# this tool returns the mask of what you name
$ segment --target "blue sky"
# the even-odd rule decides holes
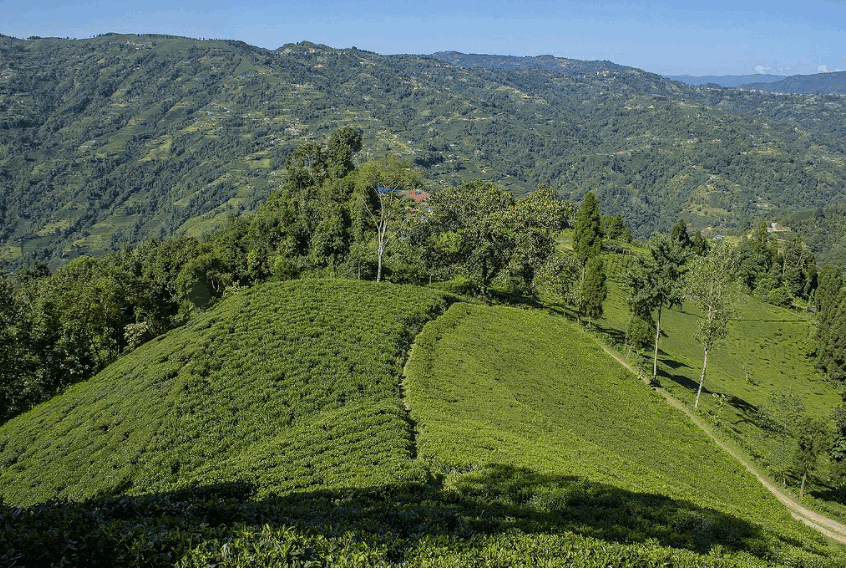
[[[581,2],[537,0],[503,1],[395,0],[391,2],[322,0],[300,0],[296,2],[273,2],[262,0],[0,0],[0,33],[22,38],[33,35],[83,38],[108,32],[173,34],[192,37],[237,39],[272,50],[286,43],[307,40],[336,47],[357,47],[381,53],[430,53],[443,50],[520,55],[548,54],[579,59],[605,59],[663,74],[739,74],[766,72],[782,75],[846,70],[846,2],[829,0],[712,1],[702,5],[678,1],[652,2]]]

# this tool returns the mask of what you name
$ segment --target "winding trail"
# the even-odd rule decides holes
[[[680,410],[696,425],[720,447],[733,457],[758,479],[760,483],[787,507],[793,517],[821,533],[841,543],[846,544],[846,525],[812,511],[802,506],[783,492],[737,450],[731,447],[718,437],[712,428],[686,406],[661,387],[651,386],[654,390],[662,395],[670,405]],[[626,360],[612,349],[600,341],[603,350],[648,385],[651,383]]]

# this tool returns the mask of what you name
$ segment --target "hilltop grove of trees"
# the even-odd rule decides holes
[[[150,240],[102,257],[80,256],[52,272],[39,263],[11,274],[0,274],[0,419],[6,420],[100,370],[124,352],[180,324],[233,290],[267,280],[325,276],[437,285],[491,300],[497,290],[530,297],[542,293],[592,321],[602,316],[607,290],[604,249],[625,246],[632,238],[621,216],[602,215],[593,193],[586,194],[579,208],[558,198],[556,190],[546,185],[519,199],[493,182],[475,181],[434,191],[428,200],[416,203],[408,194],[427,184],[420,170],[410,162],[395,157],[359,162],[354,158],[362,148],[361,130],[346,126],[331,134],[324,143],[306,142],[287,155],[283,181],[254,214],[235,216],[203,238],[186,236]],[[745,290],[773,303],[815,309],[818,317],[817,358],[821,369],[835,381],[844,378],[846,344],[844,288],[840,270],[827,267],[818,276],[813,254],[796,238],[776,242],[761,225],[735,247],[720,247]],[[630,340],[653,348],[653,376],[657,375],[657,353],[663,330],[661,309],[679,305],[685,293],[695,301],[695,288],[682,289],[683,275],[694,284],[710,249],[700,233],[690,234],[682,220],[669,236],[654,234],[647,244],[648,256],[641,256],[627,278],[632,291]],[[706,325],[702,335],[706,351],[724,330],[724,323],[717,323],[709,337]],[[559,247],[559,234],[564,228],[572,228],[573,252]]]

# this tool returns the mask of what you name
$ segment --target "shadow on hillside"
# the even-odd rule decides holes
[[[824,483],[815,479],[815,485],[810,488],[808,493],[817,499],[826,501],[835,502],[842,504],[846,504],[846,486],[836,486]]]
[[[612,339],[612,341],[618,344],[623,344],[627,341],[627,337],[625,332],[616,328],[610,327],[605,327],[595,324],[596,330]]]
[[[758,408],[754,405],[743,399],[734,395],[727,396],[729,405],[740,411],[743,416],[755,416],[758,412]]]
[[[0,550],[0,563],[19,565],[173,565],[200,545],[217,549],[244,534],[258,535],[270,529],[330,540],[345,532],[354,535],[354,539],[382,552],[377,564],[403,564],[406,551],[429,537],[444,541],[515,532],[523,534],[570,532],[610,542],[641,543],[648,539],[658,544],[707,553],[717,546],[725,550],[745,550],[767,557],[767,542],[758,526],[719,511],[661,495],[638,493],[572,476],[551,476],[520,468],[494,465],[452,477],[446,486],[440,480],[364,489],[306,491],[278,497],[256,498],[256,487],[243,481],[188,488],[172,492],[146,495],[102,497],[82,503],[49,502],[21,510],[3,507],[0,527],[12,528]],[[314,549],[310,558],[276,560],[283,563],[330,565],[334,563]],[[199,558],[200,565],[210,563],[210,558]]]
[[[667,367],[663,368],[659,365],[658,374],[659,378],[666,378],[685,388],[685,389],[694,391],[698,390],[699,385],[698,381],[681,374],[673,373],[667,369],[673,370],[683,367],[690,369],[690,366],[673,361],[675,360],[661,359],[661,363]],[[703,394],[707,394],[711,392],[707,389],[707,380],[706,384],[703,388]]]
[[[667,367],[674,370],[681,368],[686,368],[690,369],[690,365],[668,358],[663,358],[658,360]],[[665,351],[659,350],[659,354],[665,355]]]

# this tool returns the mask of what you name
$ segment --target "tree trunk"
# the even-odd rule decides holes
[[[376,281],[379,282],[381,281],[382,270],[382,266],[383,246],[380,237],[378,246],[377,257],[378,261],[377,262],[377,277]]]
[[[387,234],[391,212],[390,209],[392,201],[391,197],[393,194],[387,195],[377,192],[380,206],[379,217],[377,221],[375,214],[368,207],[368,211],[374,223],[377,233],[377,282],[381,282],[383,256],[387,241]]]
[[[381,282],[382,270],[382,264],[383,256],[386,245],[388,221],[387,218],[382,218],[377,226],[377,239],[378,243],[377,252],[377,282]]]
[[[704,352],[704,356],[703,365],[700,377],[700,382],[695,402],[694,409],[697,409],[700,398],[703,388],[706,373],[706,369],[708,356],[708,346],[706,345]]]
[[[657,363],[658,349],[660,334],[661,310],[662,306],[659,304],[656,322],[656,333],[654,347],[653,372],[653,380],[657,378]]]
[[[804,495],[804,491],[807,473],[803,473],[801,481],[800,496],[801,499]]]

